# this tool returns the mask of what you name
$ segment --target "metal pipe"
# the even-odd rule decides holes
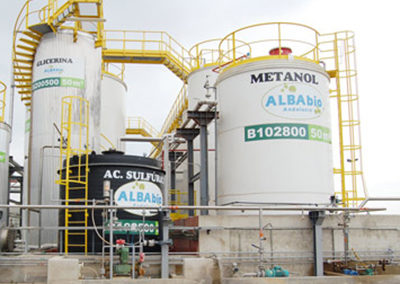
[[[218,103],[217,105],[216,103],[216,108],[214,120],[214,147],[215,151],[214,156],[214,192],[215,204],[217,207],[218,203],[218,155],[218,139],[217,122],[218,114],[217,110]],[[217,103],[217,89],[215,86],[214,88],[215,102]]]
[[[201,161],[200,166],[201,164],[200,177],[200,194],[201,196],[200,203],[203,207],[208,205],[209,198],[208,177],[208,146],[207,135],[208,137],[207,130],[207,123],[204,123],[200,125],[200,149]],[[201,215],[207,215],[209,211],[205,210],[201,210]]]
[[[194,165],[193,146],[193,139],[188,139],[187,142],[187,147],[188,153],[187,151],[188,157],[188,184],[188,205],[193,206],[194,206],[194,183],[192,180],[192,178],[194,174]],[[189,216],[194,216],[194,210],[189,210]]]
[[[132,243],[132,269],[131,267],[132,271],[132,279],[135,279],[135,245],[133,241]]]
[[[114,205],[110,206],[104,205],[10,205],[0,204],[0,208],[6,208],[39,209],[109,209],[143,209],[174,210],[211,210],[234,211],[258,211],[261,209],[264,211],[315,211],[341,212],[362,213],[370,212],[383,211],[387,208],[362,208],[354,207],[356,208],[344,207],[303,207],[299,206],[289,207],[267,207],[245,206],[175,206],[165,205],[156,207],[146,206],[141,206],[137,207],[133,206],[118,206]]]
[[[109,257],[110,261],[109,262],[109,266],[110,280],[114,279],[113,278],[113,242],[113,220],[114,222],[113,213],[113,209],[110,209],[109,214],[110,218],[109,223],[109,238],[111,246],[110,245]],[[110,205],[113,205],[114,203],[113,196],[114,198],[113,189],[110,189]]]
[[[150,137],[121,137],[120,140],[122,142],[163,142],[164,138]]]
[[[162,234],[161,257],[161,278],[165,279],[169,279],[169,258],[168,260],[169,247],[168,243],[169,237],[169,228],[167,223],[168,221],[168,212],[164,211],[165,215],[162,221]],[[164,135],[163,139],[164,141],[163,145],[164,159],[164,165],[165,175],[163,195],[163,203],[165,207],[169,204],[168,197],[169,188],[171,176],[170,168],[169,153],[170,143],[169,139],[174,137],[170,135]]]
[[[369,201],[400,201],[400,197],[367,197],[359,206],[359,208],[363,208]]]
[[[260,209],[259,212],[259,267],[258,267],[260,271],[264,269],[263,265],[263,261],[264,257],[263,252],[264,251],[263,244],[264,237],[263,233],[262,218],[262,209]]]

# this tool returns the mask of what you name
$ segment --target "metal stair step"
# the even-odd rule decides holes
[[[14,75],[17,76],[27,76],[31,77],[32,75],[32,73],[30,72],[14,72]]]
[[[34,47],[37,47],[39,43],[39,42],[23,38],[21,38],[20,41],[25,43]]]
[[[31,60],[19,59],[15,59],[14,62],[22,63],[25,64],[33,66],[32,65],[33,61]]]
[[[41,37],[42,36],[37,33],[29,31],[23,31],[22,33],[27,36],[32,38],[33,39],[37,41],[40,41]]]
[[[16,85],[17,88],[31,88],[31,84],[25,84],[23,85]]]
[[[31,59],[33,60],[34,56],[33,54],[24,53],[20,52],[16,52],[15,54],[19,56],[20,56]]]
[[[32,67],[26,66],[14,65],[14,70],[27,70],[31,71],[32,69]]]
[[[17,48],[30,52],[33,54],[35,53],[36,49],[34,48],[23,45],[17,45]]]
[[[31,78],[18,78],[14,79],[15,81],[16,82],[31,82]]]

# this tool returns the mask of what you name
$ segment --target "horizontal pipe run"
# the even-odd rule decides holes
[[[367,197],[359,206],[359,208],[361,208],[365,206],[369,201],[400,201],[400,197]]]
[[[30,209],[38,209],[42,210],[51,209],[132,209],[139,210],[150,209],[162,211],[163,210],[201,210],[244,211],[316,211],[345,212],[359,213],[366,212],[381,211],[385,211],[387,208],[353,208],[331,207],[264,207],[242,206],[161,206],[157,207],[143,206],[136,207],[132,206],[88,205],[10,205],[0,204],[0,208]]]
[[[121,137],[120,140],[122,142],[162,142],[164,140],[163,138],[153,137]]]

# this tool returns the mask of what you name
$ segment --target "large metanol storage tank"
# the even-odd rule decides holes
[[[286,56],[276,56],[276,49],[263,57],[246,59],[223,71],[219,76],[216,84],[218,93],[220,117],[218,126],[219,204],[240,203],[329,203],[329,198],[333,193],[333,177],[329,99],[329,76],[319,64],[305,58],[291,56],[289,48],[282,48],[281,53],[286,52]]]
[[[56,33],[46,33],[41,39],[36,52],[33,67],[30,144],[29,149],[29,173],[26,178],[29,183],[27,190],[24,194],[28,204],[59,204],[58,198],[57,171],[59,167],[59,158],[60,154],[57,127],[60,128],[61,118],[61,101],[63,96],[80,96],[90,101],[90,134],[88,147],[93,150],[99,150],[100,114],[101,50],[95,47],[95,40],[93,36],[79,31],[75,41],[73,31],[63,30]],[[53,227],[58,225],[58,220],[54,216],[58,210],[43,210],[40,214],[33,212],[27,213],[30,215],[28,225],[33,226],[41,225],[47,227]],[[30,245],[57,244],[57,232],[53,230],[39,230],[41,231],[28,233],[28,241]]]
[[[114,194],[115,205],[128,206],[148,206],[157,208],[163,204],[164,172],[161,168],[161,163],[156,160],[144,157],[138,156],[125,155],[121,152],[115,151],[108,151],[99,156],[94,153],[89,155],[88,200],[104,201],[104,182],[109,181]],[[129,227],[135,231],[130,232],[121,230],[114,231],[114,241],[118,238],[126,239],[128,243],[137,242],[139,237],[138,232],[143,229],[147,240],[151,239],[159,240],[161,235],[161,222],[162,218],[161,213],[157,209],[151,210],[141,210],[119,209],[116,215],[118,219],[114,226],[120,226]],[[93,230],[88,230],[88,252],[101,252],[102,246],[102,241]],[[95,210],[94,218],[96,223],[94,225],[92,221],[92,212],[90,209],[88,220],[89,226],[97,226],[100,234],[102,234],[101,228],[103,223],[102,210]],[[71,166],[72,174],[77,173],[78,167],[78,157],[71,158]],[[70,242],[75,244],[84,242],[81,236],[70,236]],[[82,215],[71,213],[70,221],[82,221]],[[64,226],[65,222],[64,210],[60,210],[59,217],[60,226]],[[146,247],[144,251],[160,251],[160,247],[157,245],[154,247]],[[65,191],[63,187],[60,188],[60,199],[65,200]],[[76,193],[72,190],[70,193],[70,199],[74,199],[74,194],[80,195],[82,193]],[[83,248],[70,249],[71,252],[83,252]],[[60,238],[60,251],[64,248],[63,238]],[[106,239],[109,239],[108,229],[106,232]],[[59,236],[64,236],[61,231]],[[85,158],[81,163],[85,164]]]

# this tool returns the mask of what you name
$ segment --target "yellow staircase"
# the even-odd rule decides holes
[[[320,60],[324,62],[331,78],[330,96],[337,106],[338,135],[339,153],[334,153],[334,156],[340,156],[340,164],[334,170],[334,174],[340,175],[340,192],[336,192],[342,197],[344,207],[353,207],[358,205],[360,201],[364,200],[367,195],[367,191],[363,175],[362,162],[359,105],[359,98],[357,86],[357,76],[355,54],[354,34],[348,31],[321,35],[319,39],[320,56]]]
[[[34,1],[28,0],[21,10],[18,16],[14,27],[12,60],[13,64],[14,80],[22,99],[28,107],[30,104],[32,89],[32,72],[34,57],[41,38],[46,33],[51,32],[55,32],[60,29],[69,29],[74,31],[75,39],[78,31],[83,31],[96,35],[98,40],[97,45],[102,42],[101,37],[103,30],[103,11],[102,0],[46,0]],[[92,13],[93,9],[97,12]],[[92,27],[95,22],[95,28]],[[91,24],[90,28],[87,23]]]
[[[102,54],[104,63],[130,63],[153,64],[163,64],[185,83],[187,82],[187,77],[191,69],[191,57],[188,51],[167,33],[160,31],[145,31],[123,30],[105,30],[103,36],[103,49]]]
[[[90,151],[88,148],[89,142],[89,102],[81,97],[71,96],[67,96],[62,99],[62,112],[60,148],[60,179],[58,182],[62,187],[64,199],[63,203],[66,205],[88,205],[88,174],[89,170],[88,163],[88,155]],[[66,228],[64,232],[64,251],[67,255],[70,252],[83,252],[87,255],[88,235],[88,209],[64,209],[64,225]],[[79,229],[69,230],[74,227],[80,227]]]
[[[127,119],[127,123],[126,134],[129,135],[140,135],[144,137],[159,137],[159,132],[148,122],[143,118],[141,117],[130,117]],[[158,142],[150,142],[152,143],[154,147],[158,147],[160,143]]]

